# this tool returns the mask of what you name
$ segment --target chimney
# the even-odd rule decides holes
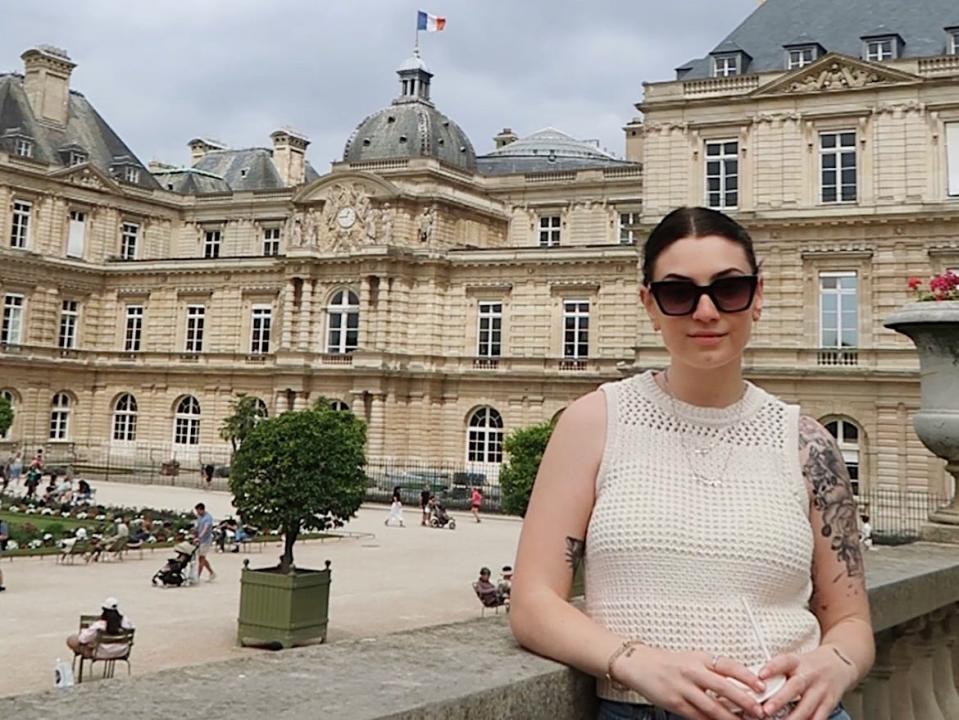
[[[518,140],[518,136],[509,128],[504,128],[499,134],[494,137],[495,148],[498,149],[503,147]]]
[[[205,155],[211,151],[227,149],[227,145],[218,141],[202,138],[193,138],[188,144],[191,154],[191,166],[195,166]]]
[[[310,142],[306,136],[288,128],[275,131],[270,135],[273,145],[272,160],[281,179],[285,186],[290,187],[305,183],[305,151]]]
[[[626,160],[630,162],[643,162],[643,136],[644,126],[642,117],[634,117],[630,121],[623,129],[626,137]]]
[[[41,45],[23,52],[21,58],[24,62],[24,88],[33,112],[38,119],[56,123],[62,126],[66,125],[68,114],[70,76],[76,64],[71,61],[66,51],[48,45]]]

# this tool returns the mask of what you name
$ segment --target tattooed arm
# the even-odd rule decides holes
[[[812,576],[813,590],[810,607],[819,620],[823,631],[822,645],[832,645],[845,662],[855,667],[857,680],[862,678],[871,666],[874,658],[873,635],[871,625],[859,528],[859,511],[845,462],[834,438],[820,423],[808,416],[802,416],[799,423],[800,458],[810,498],[810,520],[815,536]]]
[[[768,664],[768,675],[783,673],[789,678],[786,686],[765,707],[768,716],[777,711],[790,697],[801,696],[800,705],[788,716],[797,720],[826,717],[844,693],[856,685],[865,675],[874,661],[874,640],[865,585],[863,556],[861,551],[858,519],[859,513],[844,460],[834,438],[818,421],[803,415],[799,422],[799,455],[809,497],[809,518],[814,537],[813,559],[811,572],[813,589],[809,607],[819,621],[822,632],[820,648],[802,655],[779,656]]]

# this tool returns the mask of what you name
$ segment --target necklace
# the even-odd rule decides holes
[[[707,446],[690,449],[687,445],[684,431],[679,431],[680,442],[688,468],[696,481],[707,487],[718,487],[722,486],[734,448],[733,443],[727,443],[727,452],[718,477],[711,477],[697,469],[693,463],[692,456],[697,456],[701,462],[714,450],[727,440],[731,430],[740,424],[744,416],[746,392],[745,389],[743,395],[739,402],[739,414],[735,422],[727,426],[719,437]],[[678,420],[683,420],[676,406],[674,396],[669,383],[668,368],[662,373],[664,387],[669,398],[673,414]]]

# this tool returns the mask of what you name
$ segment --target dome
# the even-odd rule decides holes
[[[351,164],[385,160],[419,158],[432,158],[473,173],[476,168],[476,157],[472,144],[466,134],[458,125],[436,109],[429,97],[431,74],[417,52],[397,69],[401,85],[401,93],[390,106],[365,118],[354,131],[345,146],[343,160]]]
[[[573,158],[597,160],[617,160],[614,156],[590,142],[577,140],[562,131],[550,127],[536,132],[488,153],[487,157],[509,157],[532,156],[548,158]]]
[[[559,130],[549,127],[522,138],[516,139],[478,158],[479,173],[486,175],[498,175],[518,173],[550,172],[613,167],[631,167],[635,164],[618,159],[600,147],[595,142],[578,140]]]

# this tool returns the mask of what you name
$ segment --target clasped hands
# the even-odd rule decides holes
[[[844,691],[855,682],[856,672],[831,646],[825,645],[807,653],[790,653],[774,657],[756,672],[729,657],[712,655],[703,652],[671,651],[645,646],[630,657],[617,661],[614,679],[639,693],[652,703],[689,720],[742,720],[739,713],[749,720],[781,717],[790,720],[826,720],[839,702]],[[775,681],[777,676],[785,678],[783,686],[760,703],[767,691],[767,681]]]

